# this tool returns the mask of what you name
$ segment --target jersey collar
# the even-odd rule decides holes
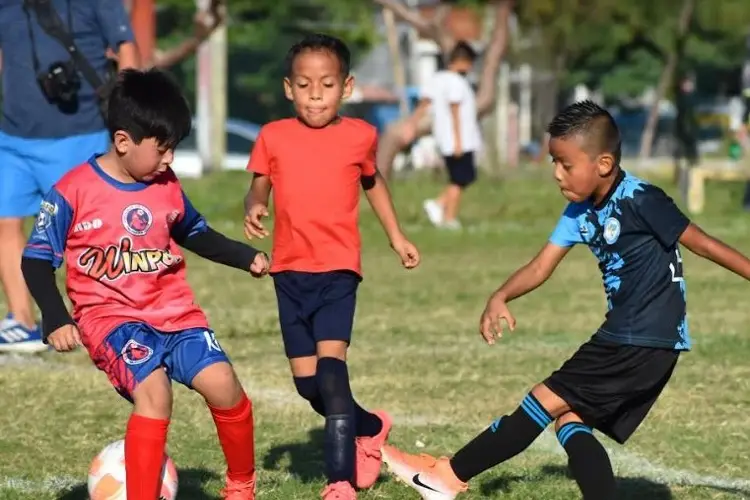
[[[610,187],[607,193],[600,203],[595,205],[594,208],[595,210],[599,210],[604,207],[611,198],[616,190],[619,186],[625,177],[625,172],[620,167],[620,169],[614,181]]]

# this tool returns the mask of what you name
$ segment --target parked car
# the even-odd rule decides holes
[[[247,165],[251,152],[261,128],[258,124],[239,119],[228,118],[225,125],[226,135],[226,154],[221,169],[230,170],[244,170]],[[192,134],[183,141],[177,148],[172,166],[173,170],[180,176],[187,177],[199,177],[205,169],[197,147],[197,134],[195,128],[196,124],[194,118],[193,125],[194,129]]]

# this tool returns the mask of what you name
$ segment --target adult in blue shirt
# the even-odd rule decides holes
[[[26,240],[23,230],[23,219],[37,214],[43,195],[71,168],[85,161],[93,154],[106,151],[109,140],[95,90],[78,70],[73,69],[68,81],[79,81],[78,88],[62,86],[62,93],[44,92],[38,76],[72,68],[70,55],[60,43],[45,32],[29,0],[0,0],[0,49],[2,53],[2,118],[0,122],[0,280],[7,298],[9,313],[0,322],[0,351],[31,352],[47,349],[42,342],[32,305],[20,268],[21,255]],[[78,49],[104,81],[110,64],[105,54],[108,48],[117,54],[120,69],[139,66],[138,54],[129,20],[122,0],[42,0],[50,3],[73,38]]]

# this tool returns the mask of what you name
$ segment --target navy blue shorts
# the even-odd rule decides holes
[[[472,184],[476,180],[477,174],[473,152],[464,152],[460,157],[450,156],[445,156],[444,160],[448,174],[450,184],[465,188]]]
[[[283,271],[273,275],[278,304],[279,320],[286,354],[289,359],[315,355],[317,342],[329,340],[338,340],[350,343],[356,304],[356,294],[361,277],[354,272],[346,271],[336,271],[317,273],[290,271]]]
[[[115,390],[126,399],[132,402],[132,394],[136,387],[152,373],[159,369],[165,369],[169,378],[190,388],[193,379],[203,369],[213,364],[230,361],[217,341],[212,330],[204,328],[195,328],[169,333],[159,331],[144,323],[123,323],[112,331],[94,352],[92,359],[97,367],[106,373]]]

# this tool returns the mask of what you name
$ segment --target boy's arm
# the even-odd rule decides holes
[[[250,187],[245,197],[244,203],[245,213],[247,213],[253,205],[260,205],[268,207],[272,185],[269,176],[257,173],[254,172]]]
[[[140,53],[136,44],[130,21],[123,2],[119,0],[103,0],[96,3],[98,21],[102,30],[102,34],[108,45],[116,55],[118,70],[131,69],[137,69],[141,67]]]
[[[272,155],[266,143],[266,137],[267,133],[265,127],[261,129],[251,153],[247,167],[247,171],[252,172],[253,176],[249,190],[245,198],[245,213],[247,214],[253,205],[260,205],[267,208],[268,206],[272,185],[270,176],[271,170]]]
[[[249,271],[250,267],[259,251],[244,243],[229,238],[209,227],[203,216],[197,211],[183,192],[184,210],[183,217],[174,223],[171,232],[172,238],[181,246],[194,253],[208,260],[241,270]]]
[[[562,247],[552,243],[547,243],[535,257],[528,263],[512,274],[500,287],[493,295],[503,302],[508,302],[524,295],[537,288],[547,280],[572,247]]]
[[[384,178],[377,170],[373,175],[362,177],[361,182],[369,203],[379,220],[391,244],[405,238],[401,229],[388,187]]]
[[[388,187],[384,178],[376,168],[377,133],[373,128],[371,142],[365,159],[361,165],[361,184],[364,190],[369,203],[379,220],[392,245],[400,240],[405,240],[404,236],[399,224],[397,216]]]
[[[547,243],[531,261],[519,269],[492,295],[505,302],[515,299],[533,290],[545,282],[552,274],[558,265],[574,245],[582,242],[576,218],[584,208],[577,204],[570,203],[565,209]]]
[[[459,157],[463,152],[461,133],[460,110],[460,102],[451,102],[450,107],[454,140],[454,156]]]
[[[750,260],[741,253],[728,245],[704,232],[701,228],[691,222],[681,235],[679,239],[680,243],[697,255],[710,260],[744,278],[750,280]]]
[[[28,288],[34,300],[40,308],[42,316],[42,335],[45,342],[50,334],[62,326],[75,324],[65,304],[62,296],[56,284],[55,269],[50,261],[39,258],[23,256],[21,264],[21,269]]]
[[[659,188],[649,185],[639,197],[637,207],[638,212],[645,225],[660,242],[665,249],[672,249],[678,241],[695,254],[710,260],[746,279],[750,279],[750,260],[739,252],[715,238],[707,234],[689,220],[675,204],[671,198]]]
[[[45,342],[50,333],[65,325],[75,324],[56,285],[55,271],[62,263],[68,234],[73,218],[73,210],[68,202],[54,187],[47,195],[42,203],[31,235],[23,253],[21,267],[28,289],[41,311],[42,319],[42,335]]]

